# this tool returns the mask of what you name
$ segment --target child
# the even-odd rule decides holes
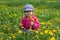
[[[29,33],[30,32],[30,28],[33,30],[38,30],[40,26],[39,23],[38,19],[36,19],[38,18],[33,15],[34,9],[34,8],[31,4],[27,4],[26,6],[25,4],[24,11],[25,15],[22,19],[20,23],[20,27],[21,25],[20,29],[22,29],[22,32],[26,32]]]

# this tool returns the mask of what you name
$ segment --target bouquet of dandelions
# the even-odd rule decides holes
[[[32,27],[34,26],[30,26],[30,30],[34,32],[39,33],[39,29],[37,30],[32,30]],[[35,23],[34,22],[34,20],[32,16],[30,16],[31,22]]]
[[[33,20],[32,16],[30,16],[31,22],[34,22],[34,18]],[[34,26],[30,26],[30,30],[33,31],[32,28]]]

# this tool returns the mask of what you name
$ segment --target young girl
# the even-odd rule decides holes
[[[34,8],[31,4],[27,4],[26,6],[25,4],[24,11],[25,15],[22,19],[20,23],[20,29],[22,29],[22,32],[26,32],[29,33],[30,31],[30,29],[35,30],[39,30],[40,25],[38,20],[36,16],[33,15],[34,9]]]

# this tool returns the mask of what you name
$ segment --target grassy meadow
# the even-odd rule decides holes
[[[0,0],[0,40],[60,40],[60,0]],[[25,34],[27,33],[22,34],[22,32],[19,28],[19,23],[21,20],[24,14],[23,9],[25,4],[32,4],[34,7],[34,13],[38,19],[40,23],[40,33],[36,32],[38,31],[34,32],[33,32],[29,35]]]

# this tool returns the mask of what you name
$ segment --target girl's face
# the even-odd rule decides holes
[[[30,16],[31,16],[33,12],[31,11],[25,11],[25,15],[29,17]]]

